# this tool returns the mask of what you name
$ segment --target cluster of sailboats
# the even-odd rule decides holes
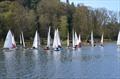
[[[47,44],[45,48],[44,49],[44,50],[48,50],[52,49],[56,51],[60,51],[62,48],[61,40],[60,39],[59,30],[57,29],[55,29],[53,43],[51,46],[52,41],[51,43],[51,37],[50,33],[51,29],[49,26],[49,29],[47,39]],[[75,48],[80,48],[82,44],[81,37],[80,33],[77,37],[77,33],[73,31],[72,34],[72,46],[70,46],[69,34],[68,32],[67,39],[67,47],[70,48],[77,49]],[[8,50],[15,49],[17,48],[15,40],[14,35],[11,31],[12,30],[9,30],[6,37],[3,48],[6,49],[10,49]],[[40,37],[38,32],[36,29],[36,31],[32,47],[34,49],[39,49],[41,46],[40,41]],[[20,37],[20,46],[22,46],[22,48],[26,48],[26,45],[25,44],[23,32],[21,32]],[[93,48],[95,46],[94,41],[93,35],[93,31],[91,31],[91,36],[90,43]],[[119,32],[117,41],[117,45],[120,46],[120,32]],[[101,37],[100,45],[103,46],[103,41],[104,37],[103,33]]]

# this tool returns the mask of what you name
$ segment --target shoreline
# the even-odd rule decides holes
[[[25,43],[26,47],[31,48],[32,47],[32,43],[34,42],[28,41],[26,42]],[[85,41],[82,41],[82,46],[89,46],[90,44]],[[65,41],[63,41],[61,42],[63,47],[66,47],[67,46],[67,42]],[[42,40],[41,44],[41,47],[45,47],[47,44],[45,39],[45,41],[44,44]],[[108,41],[104,41],[104,43],[116,43],[116,41],[111,41],[113,40],[110,41],[106,40]],[[2,48],[4,44],[4,42],[2,41],[0,41],[0,48]],[[94,43],[97,44],[97,45],[101,43],[97,41],[97,42]],[[16,45],[19,45],[19,42],[16,42]],[[70,40],[70,42],[70,47],[72,44]],[[52,44],[51,45],[52,47]]]

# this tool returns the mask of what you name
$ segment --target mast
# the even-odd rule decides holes
[[[75,46],[75,40],[74,31],[73,29],[72,38],[72,42],[74,48]]]
[[[24,39],[23,32],[21,32],[22,40],[23,47],[25,47],[25,44]]]

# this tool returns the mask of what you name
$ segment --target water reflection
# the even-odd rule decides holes
[[[117,52],[120,52],[120,48],[118,46],[117,48]]]
[[[24,51],[20,53],[20,65],[19,63],[20,67],[20,76],[19,77],[23,79],[24,79],[25,74],[26,76],[27,70],[27,64],[26,55],[26,51]]]
[[[5,59],[5,63],[6,73],[6,78],[11,78],[12,79],[17,78],[17,71],[16,64],[17,66],[16,60],[16,56],[15,51],[7,51],[9,52],[4,52]]]
[[[103,79],[120,78],[120,53],[117,49],[114,44],[107,44],[102,48],[98,46],[92,48],[88,46],[89,47],[83,47],[79,49],[75,50],[71,49],[64,49],[61,51],[45,51],[40,49],[30,50],[20,50],[5,52],[1,52],[0,55],[1,56],[0,61],[0,73],[2,72],[5,76],[2,76],[1,78],[1,73],[0,75],[0,78],[3,79],[44,79],[55,79],[59,78],[66,79]],[[3,54],[5,55],[2,55]]]

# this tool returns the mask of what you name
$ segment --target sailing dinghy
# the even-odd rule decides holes
[[[11,30],[9,30],[6,37],[3,48],[6,49],[12,49],[16,48],[16,43],[14,37],[14,35],[12,35]]]
[[[119,30],[117,41],[117,46],[120,47],[120,32]]]
[[[49,26],[49,29],[47,39],[47,45],[45,49],[45,50],[49,50],[51,46],[50,43],[51,45],[51,39],[50,32],[51,28]]]
[[[94,42],[93,35],[93,31],[91,31],[91,46],[94,47]]]
[[[53,46],[52,46],[55,51],[60,51],[61,49],[61,43],[59,33],[58,29],[56,29],[54,33],[54,35]]]
[[[101,42],[100,44],[103,48],[103,40],[104,36],[103,33],[101,37]]]
[[[33,43],[32,48],[36,49],[40,47],[40,38],[38,33],[37,30],[36,31]]]

